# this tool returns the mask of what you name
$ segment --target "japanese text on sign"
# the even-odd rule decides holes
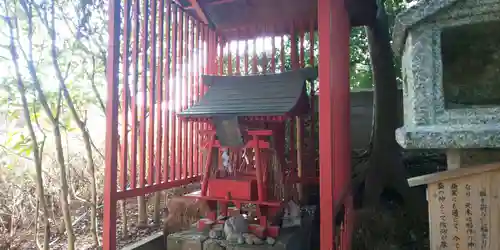
[[[487,214],[488,207],[486,201],[486,191],[487,190],[483,189],[480,192],[480,227],[481,245],[481,249],[486,249],[487,247],[488,237],[488,233]]]
[[[446,201],[444,185],[443,183],[438,183],[438,200],[440,204],[440,221],[439,225],[440,237],[440,249],[444,249],[448,248],[448,242],[447,244],[448,234],[448,227],[446,219],[444,202]]]
[[[454,235],[453,240],[455,243],[455,249],[460,249],[460,239],[458,235],[459,233],[459,213],[457,203],[458,189],[458,185],[452,182],[451,186],[452,214],[453,225],[455,230],[455,237]]]
[[[466,197],[465,210],[466,228],[467,238],[467,243],[468,249],[475,249],[476,244],[474,236],[474,229],[472,217],[472,213],[471,192],[471,185],[466,183],[465,188],[466,192],[465,193]]]

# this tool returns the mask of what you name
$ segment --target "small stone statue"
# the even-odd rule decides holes
[[[248,223],[246,219],[241,215],[237,215],[229,218],[225,221],[224,226],[224,233],[226,237],[226,240],[231,241],[238,241],[242,234],[248,232]]]

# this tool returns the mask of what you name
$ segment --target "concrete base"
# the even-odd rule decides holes
[[[450,149],[446,150],[448,170],[456,169],[471,166],[487,164],[500,161],[500,150],[496,149]]]
[[[303,227],[295,227],[297,228],[282,229],[274,245],[269,245],[265,243],[261,245],[254,245],[231,243],[224,240],[216,240],[208,238],[205,234],[194,229],[169,235],[167,239],[167,249],[170,250],[249,250],[253,249],[266,250],[310,250],[310,231]]]
[[[163,232],[158,232],[145,238],[140,240],[140,241],[127,245],[122,248],[122,250],[165,250]]]

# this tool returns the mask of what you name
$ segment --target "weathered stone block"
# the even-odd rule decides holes
[[[170,234],[167,238],[167,246],[168,250],[203,250],[203,245],[204,241],[206,241],[208,237],[203,235],[195,230],[189,230],[191,231],[186,231]]]
[[[253,237],[252,244],[250,245],[243,242],[237,243],[239,242],[214,239],[210,239],[205,234],[194,229],[172,234],[167,237],[167,249],[170,250],[258,250],[310,250],[310,243],[311,241],[309,232],[311,231],[311,227],[310,223],[305,223],[300,227],[282,229],[278,238],[274,239],[270,238],[266,239],[258,239],[256,236],[246,232],[245,235]],[[241,237],[244,234],[240,234]]]
[[[206,250],[225,250],[226,248],[220,245],[218,241],[217,240],[209,239],[203,243],[203,249]]]

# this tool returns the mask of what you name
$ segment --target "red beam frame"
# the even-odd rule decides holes
[[[118,132],[118,115],[119,97],[117,84],[119,79],[118,74],[119,70],[119,66],[118,62],[120,53],[119,49],[121,20],[120,15],[120,0],[111,0],[109,3],[109,18],[108,33],[110,34],[108,39],[107,74],[107,95],[106,112],[107,116],[106,123],[106,127],[105,152],[106,156],[105,161],[105,180],[104,193],[109,195],[104,196],[104,222],[103,238],[106,239],[103,243],[103,249],[108,250],[112,250],[116,249],[116,208],[117,200],[113,196],[117,191],[117,172],[118,154],[117,150]]]
[[[342,189],[348,185],[350,181],[350,106],[349,67],[349,48],[350,26],[348,15],[342,0],[318,0],[318,21],[319,33],[320,65],[319,72],[320,96],[319,100],[320,122],[320,189],[321,223],[320,228],[321,250],[335,250],[335,223],[333,211],[334,205],[338,204]],[[351,229],[349,225],[345,232],[350,235],[343,237],[341,249],[349,249]],[[345,218],[347,226],[351,223],[350,218]],[[350,216],[350,210],[345,215]]]
[[[203,23],[208,24],[209,24],[209,20],[206,15],[204,10],[201,7],[197,0],[190,0],[188,1],[192,4],[191,5],[190,9],[194,9],[194,10]]]

